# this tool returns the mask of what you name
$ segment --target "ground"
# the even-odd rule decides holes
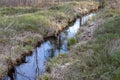
[[[74,45],[72,45],[68,54],[64,54],[60,55],[57,57],[50,60],[50,62],[48,62],[48,66],[49,72],[44,74],[43,76],[40,76],[40,80],[42,79],[45,80],[119,80],[120,78],[120,37],[120,12],[119,5],[117,5],[119,3],[119,0],[118,1],[118,3],[113,3],[116,4],[115,6],[107,6],[103,9],[98,12],[96,18],[91,22],[81,28],[76,36],[77,36],[78,42]]]
[[[35,9],[28,7],[24,8],[20,7],[12,7],[6,8],[8,7],[2,8],[0,8],[0,19],[1,17],[0,24],[0,64],[0,78],[1,78],[7,74],[10,68],[23,62],[25,58],[26,55],[32,53],[33,49],[41,42],[44,41],[44,38],[53,36],[57,36],[60,31],[64,28],[68,26],[68,23],[72,22],[76,18],[82,14],[86,14],[91,11],[94,10],[98,9],[98,4],[96,1],[93,5],[91,2],[87,2],[83,1],[84,2],[72,2],[62,3],[58,5],[51,6],[50,8],[44,9],[38,9],[40,8]]]

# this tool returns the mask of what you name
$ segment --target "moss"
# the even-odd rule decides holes
[[[29,45],[27,45],[23,48],[28,51],[32,51],[33,47]]]
[[[49,80],[47,76],[44,76],[44,80]]]
[[[47,74],[45,74],[40,76],[39,75],[39,80],[50,80],[49,77],[51,77]]]
[[[76,42],[77,42],[75,38],[69,38],[68,41],[69,46],[76,44]]]

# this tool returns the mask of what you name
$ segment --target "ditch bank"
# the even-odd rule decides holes
[[[8,63],[8,68],[7,73],[9,77],[10,75],[12,79],[13,74],[11,73],[15,72],[15,66],[21,65],[20,64],[25,62],[26,55],[27,56],[28,56],[32,55],[33,51],[32,49],[31,51],[25,52],[22,53],[20,58],[19,59],[15,59],[15,61],[10,61],[6,62]],[[70,20],[68,19],[67,23],[68,22],[65,26],[64,24],[64,28],[63,26],[62,29],[58,29],[54,32],[50,34],[49,32],[48,35],[40,40],[36,42],[38,43],[35,43],[35,47],[41,46],[39,45],[46,41],[52,38],[58,38],[58,35],[69,26],[67,25],[70,24],[74,22],[76,21],[74,20],[78,19],[76,18],[80,16],[77,16],[75,17],[74,18]],[[83,15],[81,17],[84,15],[85,15],[91,12],[92,8],[89,12],[88,10],[86,14],[86,11],[87,10],[83,10],[83,11],[85,14],[80,13],[82,12],[81,11],[80,12],[79,9],[75,10],[77,14],[81,14]],[[96,11],[98,9],[93,9],[93,11]],[[24,43],[24,45],[27,44],[29,43]],[[3,76],[2,75],[2,77],[3,77]]]

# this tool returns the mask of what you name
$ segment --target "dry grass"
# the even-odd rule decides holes
[[[22,8],[4,8],[0,9],[0,46],[0,69],[1,69],[0,73],[0,77],[7,73],[8,69],[8,64],[13,65],[17,64],[16,61],[16,60],[20,60],[21,56],[24,53],[28,53],[33,50],[37,43],[38,42],[44,39],[43,38],[43,37],[55,34],[57,31],[61,30],[68,25],[68,22],[70,22],[74,20],[79,14],[79,16],[81,15],[77,12],[74,11],[79,8],[79,2],[70,2],[72,3],[67,3],[56,5],[50,8],[51,9],[44,10],[40,10],[36,9],[31,12],[29,8],[24,9]]]
[[[79,43],[73,47],[72,47],[70,52],[66,55],[66,54],[52,59],[48,64],[48,66],[50,66],[51,71],[50,75],[49,73],[45,75],[45,77],[49,80],[99,80],[97,79],[104,80],[119,80],[120,78],[120,59],[119,61],[120,55],[120,43],[119,45],[120,37],[120,15],[119,17],[120,12],[115,10],[111,10],[113,11],[109,13],[105,13],[106,11],[101,12],[106,15],[105,16],[113,13],[113,15],[111,16],[107,16],[106,20],[104,17],[104,16],[98,16],[97,20],[95,21],[97,25],[93,25],[98,27],[95,31],[92,38],[89,42],[86,42],[79,40]],[[100,18],[102,18],[101,20],[105,22],[103,23],[98,23],[100,24],[99,26],[97,22]],[[42,77],[44,78],[44,76]]]

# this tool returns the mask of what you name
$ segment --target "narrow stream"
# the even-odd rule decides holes
[[[16,70],[14,74],[14,80],[39,80],[37,79],[38,77],[38,76],[43,74],[44,72],[45,74],[46,69],[45,71],[46,67],[46,62],[51,58],[56,56],[61,53],[62,54],[63,54],[68,51],[68,39],[71,38],[75,38],[75,36],[77,33],[79,29],[80,25],[80,19],[78,18],[73,25],[68,27],[67,29],[60,33],[59,37],[58,35],[58,40],[48,40],[40,45],[40,47],[37,47],[33,53],[32,56],[27,56],[26,59],[26,63],[21,64],[20,66],[16,66],[15,70]],[[86,21],[96,15],[94,14],[96,13],[92,13],[83,17],[82,18],[82,25],[85,24]],[[2,79],[5,80],[12,80],[8,77],[4,78],[6,79]]]

